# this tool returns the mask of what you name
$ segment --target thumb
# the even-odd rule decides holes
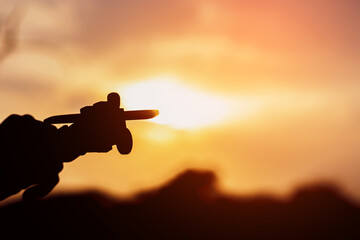
[[[42,197],[46,196],[57,184],[59,182],[59,178],[58,175],[52,176],[54,177],[49,178],[45,181],[35,185],[25,190],[25,191],[22,196],[24,200],[35,200]]]

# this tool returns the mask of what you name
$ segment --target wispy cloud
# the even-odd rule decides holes
[[[4,21],[2,16],[0,16],[0,63],[6,59],[9,55],[15,51],[18,45],[18,40],[19,28],[26,11],[26,6],[23,4],[17,4],[13,9],[8,16],[4,17]]]

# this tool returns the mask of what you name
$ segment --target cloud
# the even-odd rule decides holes
[[[142,0],[137,1],[94,1],[90,2],[84,1],[70,1],[75,13],[79,34],[77,35],[79,43],[88,47],[104,49],[108,46],[111,50],[114,45],[120,45],[125,42],[129,42],[140,39],[145,42],[149,39],[156,37],[184,34],[191,26],[196,16],[196,11],[197,3],[193,1],[183,1],[177,0],[173,1],[157,0],[152,0],[148,1]]]
[[[22,4],[17,4],[13,9],[10,13],[10,14],[5,17],[3,21],[0,21],[0,63],[5,60],[5,58],[9,56],[10,54],[14,52],[18,45],[18,40],[19,28],[25,13],[26,7],[26,6]]]
[[[49,42],[64,49],[78,62],[70,64],[78,69],[90,65],[101,66],[108,75],[106,79],[135,79],[167,73],[175,73],[190,82],[196,82],[225,91],[237,91],[247,87],[263,85],[286,85],[297,84],[322,87],[324,83],[334,84],[340,80],[350,82],[356,81],[355,73],[358,66],[355,62],[360,56],[356,49],[359,41],[360,31],[355,23],[360,22],[358,15],[359,4],[352,0],[327,2],[322,0],[315,3],[308,1],[295,2],[278,0],[268,1],[234,1],[230,0],[220,1],[190,1],[141,0],[133,1],[37,1],[30,4],[29,13],[24,22],[23,36],[38,39],[30,45],[38,52],[43,44]],[[220,79],[224,84],[218,84]]]
[[[355,73],[358,65],[354,64],[354,59],[359,59],[359,52],[355,50],[359,41],[360,31],[356,23],[360,21],[358,14],[359,4],[353,1],[318,1],[314,4],[310,1],[295,2],[278,0],[270,1],[174,1],[155,0],[151,1],[98,1],[69,3],[73,6],[75,26],[78,30],[74,40],[79,48],[87,52],[87,58],[106,62],[106,68],[117,77],[128,78],[138,78],[145,75],[154,75],[166,72],[174,72],[194,81],[216,86],[220,79],[228,84],[222,84],[222,88],[239,90],[243,86],[258,84],[292,84],[319,85],[341,81],[355,82],[354,76],[348,72]],[[208,53],[199,51],[205,45]],[[221,47],[219,51],[215,53],[210,50]],[[178,49],[178,54],[173,53]]]

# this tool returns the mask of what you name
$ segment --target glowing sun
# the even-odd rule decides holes
[[[157,77],[120,88],[119,93],[122,99],[122,103],[125,108],[129,110],[136,109],[158,109],[161,114],[152,120],[157,123],[166,124],[174,128],[181,129],[190,129],[208,126],[219,122],[225,118],[230,110],[229,103],[226,99],[199,90],[185,85],[175,78],[169,77]]]

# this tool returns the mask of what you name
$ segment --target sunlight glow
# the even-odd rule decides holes
[[[208,126],[219,122],[226,118],[231,108],[231,102],[223,98],[207,93],[201,91],[184,85],[177,79],[173,77],[159,77],[150,79],[128,86],[122,87],[119,91],[120,95],[123,100],[122,104],[127,109],[159,109],[160,115],[152,120],[157,123],[166,124],[177,129],[190,129]]]

